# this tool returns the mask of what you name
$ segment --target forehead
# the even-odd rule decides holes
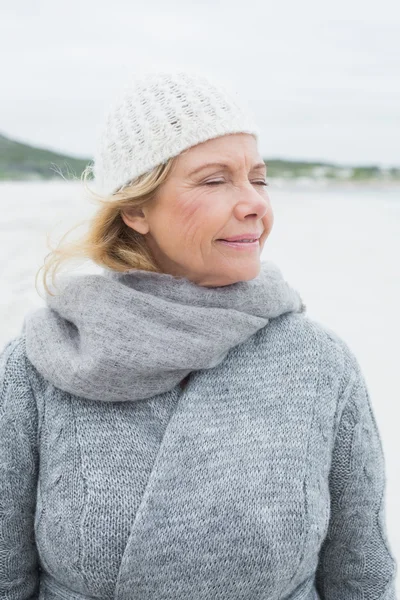
[[[262,163],[263,161],[258,149],[257,141],[253,135],[249,134],[229,134],[203,142],[186,150],[179,155],[176,164],[176,172],[188,174],[208,163],[222,163],[231,168],[239,168],[245,165],[250,167],[257,163]]]

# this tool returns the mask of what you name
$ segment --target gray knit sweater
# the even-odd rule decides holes
[[[339,336],[306,316],[304,305],[276,271],[263,272],[269,295],[255,318],[256,306],[243,301],[242,293],[255,297],[252,285],[225,289],[220,305],[213,290],[196,303],[197,291],[186,281],[170,280],[157,300],[148,278],[148,298],[143,298],[146,286],[138,290],[137,281],[91,277],[79,281],[79,295],[63,293],[56,308],[43,309],[28,320],[21,335],[7,344],[0,355],[0,599],[83,600],[395,600],[396,563],[388,539],[385,522],[385,468],[381,441],[366,385],[355,356]],[[161,337],[151,330],[151,343],[168,355],[184,379],[192,359],[187,345],[191,338],[194,353],[215,366],[192,369],[186,389],[170,381],[166,390],[141,400],[133,379],[134,400],[122,394],[131,377],[126,361],[130,356],[133,372],[142,370],[145,362],[136,362],[138,340],[130,327],[136,317],[134,302],[128,312],[123,293],[144,303],[137,308],[147,326],[158,324]],[[108,374],[114,378],[122,365],[114,399],[111,386],[104,385],[106,397],[72,393]],[[200,316],[204,310],[211,319],[198,319],[206,332],[221,318],[221,333],[212,340],[216,353],[204,354],[202,331],[187,324]],[[161,369],[169,373],[164,361],[154,361],[149,386],[159,386]],[[255,328],[239,343],[231,331],[251,321]],[[91,362],[96,346],[89,344],[100,331],[109,341]],[[228,315],[230,320],[229,350],[222,344]],[[166,320],[177,314],[169,340]],[[97,303],[87,304],[93,284]],[[65,371],[53,367],[64,356]],[[170,293],[178,284],[179,294],[172,302]],[[48,356],[39,371],[38,357]],[[77,298],[86,298],[85,311]],[[184,330],[191,334],[186,338],[177,335]],[[38,327],[51,321],[52,329]],[[229,311],[239,294],[240,302]]]

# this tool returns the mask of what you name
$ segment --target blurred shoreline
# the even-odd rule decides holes
[[[316,179],[303,177],[299,178],[267,177],[268,184],[267,191],[281,191],[294,192],[298,191],[315,192],[343,191],[356,192],[367,191],[398,192],[400,197],[400,181],[365,180],[351,181],[341,181],[329,179]],[[66,179],[59,177],[58,178],[44,179],[40,178],[30,179],[0,179],[0,192],[8,187],[13,187],[28,188],[32,186],[37,188],[41,186],[55,188],[68,186],[80,188],[84,191],[84,184],[79,178],[73,179]],[[90,181],[86,183],[90,186]]]
[[[391,191],[398,191],[400,194],[400,181],[369,180],[345,181],[326,179],[316,179],[304,177],[295,179],[275,178],[270,177],[268,180],[270,189],[281,189],[285,191],[296,191],[300,190],[309,191],[360,191],[364,190]]]

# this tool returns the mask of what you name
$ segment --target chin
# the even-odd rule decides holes
[[[232,269],[232,273],[225,272],[225,274],[221,274],[221,282],[225,279],[226,283],[220,283],[223,285],[227,285],[238,282],[243,281],[249,281],[256,278],[259,274],[261,269],[261,264],[258,262],[251,265],[244,265],[239,268]]]

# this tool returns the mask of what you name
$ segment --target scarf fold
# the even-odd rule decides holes
[[[27,315],[23,323],[28,358],[44,378],[62,390],[87,399],[106,401],[127,401],[145,399],[172,389],[193,370],[208,369],[220,364],[233,347],[243,342],[268,324],[269,320],[288,312],[304,312],[306,308],[298,292],[286,282],[277,266],[269,260],[261,263],[260,273],[255,279],[220,287],[206,287],[198,285],[185,278],[135,269],[121,273],[105,269],[102,274],[73,275],[65,278],[55,296],[46,295],[46,305]]]

